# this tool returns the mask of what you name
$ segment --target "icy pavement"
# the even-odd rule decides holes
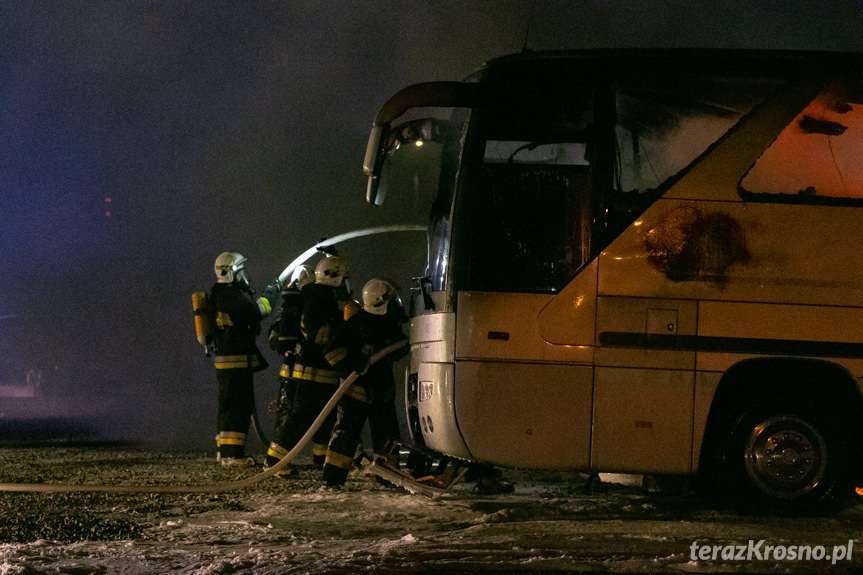
[[[604,483],[588,491],[584,476],[576,473],[506,471],[506,477],[517,484],[514,495],[477,496],[469,483],[457,485],[452,494],[433,500],[379,484],[373,476],[355,471],[342,491],[321,490],[318,473],[305,461],[294,480],[269,479],[246,490],[212,494],[0,494],[0,575],[119,573],[123,574],[198,573],[206,574],[467,573],[619,573],[624,572],[863,573],[863,504],[829,518],[748,517],[717,511],[685,489],[659,493],[639,487]],[[56,483],[205,484],[247,477],[256,471],[232,471],[219,468],[209,454],[166,454],[118,447],[0,448],[0,481]],[[827,555],[852,540],[851,560],[790,560],[790,548],[822,546]],[[693,545],[715,549],[716,559],[692,560]],[[763,558],[766,546],[782,547],[784,558]],[[750,560],[728,557],[726,552],[749,547]]]

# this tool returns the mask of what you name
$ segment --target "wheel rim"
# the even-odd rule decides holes
[[[754,427],[746,444],[744,454],[747,473],[757,488],[769,495],[785,499],[797,498],[813,490],[824,478],[827,460],[827,452],[826,443],[821,433],[810,423],[796,416],[779,416],[765,420]]]

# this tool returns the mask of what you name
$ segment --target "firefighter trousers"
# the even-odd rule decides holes
[[[219,434],[217,438],[219,453],[221,458],[240,458],[244,456],[245,450],[245,438],[249,428],[251,417],[254,411],[254,400],[253,371],[249,368],[235,368],[233,369],[217,369],[217,378],[219,385],[217,424]]]
[[[339,404],[337,417],[327,451],[323,474],[323,478],[328,486],[340,486],[344,484],[353,464],[356,448],[360,442],[362,431],[366,421],[369,420],[374,452],[382,452],[390,442],[399,438],[399,426],[393,401],[386,393],[369,401],[365,401],[344,395]]]
[[[279,377],[279,393],[276,405],[275,414],[275,429],[278,430],[282,428],[290,414],[297,388],[297,380],[281,375]]]
[[[337,389],[337,385],[307,380],[295,380],[296,387],[290,412],[276,431],[275,437],[267,455],[267,464],[272,465],[295,446],[310,427]],[[313,437],[313,455],[322,462],[324,457],[336,417],[336,410],[332,410]]]

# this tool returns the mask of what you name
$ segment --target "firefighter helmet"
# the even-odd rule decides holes
[[[216,258],[214,267],[217,278],[217,283],[231,283],[236,280],[243,281],[247,281],[245,275],[245,266],[246,258],[239,253],[231,252],[223,252]]]
[[[337,256],[333,256],[322,259],[316,266],[315,271],[315,283],[336,287],[340,285],[347,274],[347,267],[343,260]]]
[[[385,315],[387,312],[387,303],[397,295],[395,287],[389,282],[385,280],[376,278],[371,280],[366,283],[362,291],[362,295],[363,309],[367,312],[376,315]]]
[[[314,270],[308,265],[301,265],[296,268],[292,274],[289,284],[297,289],[301,290],[306,285],[314,281],[315,277]]]

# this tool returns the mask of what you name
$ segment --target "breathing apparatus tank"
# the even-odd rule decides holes
[[[205,355],[209,356],[213,336],[209,310],[209,299],[206,292],[202,291],[193,292],[192,299],[196,332],[198,342],[204,347]]]

